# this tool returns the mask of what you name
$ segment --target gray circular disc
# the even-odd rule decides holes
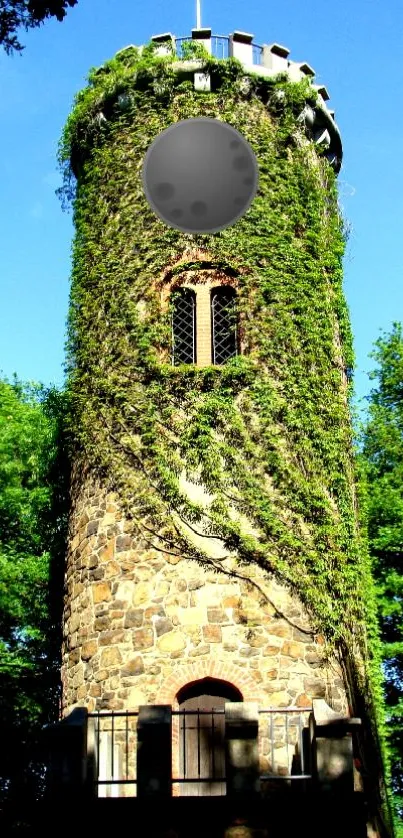
[[[247,212],[257,192],[259,175],[256,157],[248,142],[235,128],[217,119],[202,117],[184,120],[174,123],[158,135],[146,152],[142,170],[142,180],[145,195],[149,204],[158,217],[169,226],[187,233],[215,233],[232,225]]]

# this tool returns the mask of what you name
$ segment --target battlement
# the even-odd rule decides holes
[[[217,59],[236,58],[241,62],[247,75],[271,77],[284,73],[295,83],[309,77],[317,96],[317,105],[315,109],[307,105],[301,114],[300,121],[304,124],[315,144],[321,146],[335,170],[339,171],[342,158],[342,144],[339,129],[335,121],[335,111],[327,106],[330,97],[326,87],[321,84],[314,84],[315,71],[307,62],[300,62],[289,59],[289,48],[276,43],[259,45],[253,42],[254,35],[237,30],[227,36],[212,34],[211,28],[192,29],[191,36],[177,37],[171,33],[164,33],[152,36],[150,40],[158,45],[156,51],[157,55],[175,54],[181,60],[183,47],[186,42],[201,42],[208,53]],[[194,71],[194,89],[201,92],[211,92],[211,80],[209,74],[200,72],[204,60],[195,58],[177,61],[173,71],[178,73]],[[138,48],[141,54],[144,46]],[[118,52],[129,49],[131,45]]]

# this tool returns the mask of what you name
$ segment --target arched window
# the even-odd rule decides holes
[[[186,287],[177,289],[171,294],[172,310],[172,361],[173,365],[184,364],[191,364],[196,363],[196,299],[194,291]]]
[[[231,684],[210,678],[204,678],[181,689],[177,697],[180,711],[179,742],[179,768],[180,776],[188,781],[181,784],[180,796],[221,796],[226,794],[225,769],[225,721],[224,708],[226,702],[238,702],[244,700],[241,692]]]
[[[223,364],[228,360],[238,354],[237,347],[238,340],[237,335],[236,298],[236,292],[232,287],[225,286],[212,289],[211,296],[212,342],[212,363],[216,365]]]

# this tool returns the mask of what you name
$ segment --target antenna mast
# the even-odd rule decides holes
[[[197,29],[201,29],[201,15],[200,4],[200,0],[196,0],[196,27]]]

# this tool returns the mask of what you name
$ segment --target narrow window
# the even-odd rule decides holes
[[[216,365],[224,364],[229,359],[237,355],[237,334],[236,311],[236,295],[235,290],[227,286],[223,286],[218,288],[213,289],[211,296],[212,330],[212,362]]]
[[[172,361],[173,365],[196,363],[196,301],[195,292],[188,288],[181,288],[174,291],[171,296],[172,306]]]

